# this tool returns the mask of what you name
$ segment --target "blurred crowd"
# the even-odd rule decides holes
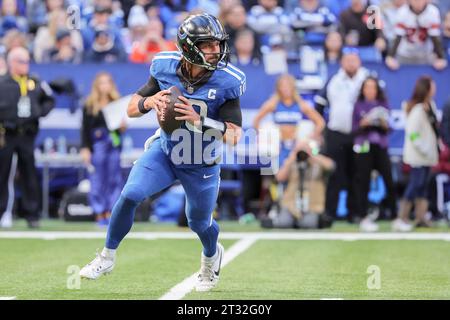
[[[90,0],[1,0],[0,38],[0,61],[13,47],[22,46],[28,48],[35,63],[125,62],[149,63],[156,52],[176,49],[174,41],[179,23],[189,14],[205,11],[219,17],[229,34],[233,56],[232,61],[241,64],[260,64],[262,55],[273,50],[284,50],[289,59],[298,59],[303,45],[310,45],[324,48],[326,61],[338,62],[343,47],[350,46],[366,47],[373,54],[384,58],[390,68],[397,69],[401,63],[432,63],[436,69],[446,68],[450,42],[450,5],[448,1],[438,0],[269,0]]]

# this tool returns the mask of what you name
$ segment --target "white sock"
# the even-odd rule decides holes
[[[105,247],[104,247],[101,254],[103,256],[110,259],[115,259],[116,253],[116,249],[109,249]]]
[[[216,259],[218,255],[218,251],[219,251],[217,247],[215,254],[213,256],[209,257],[208,257],[203,254],[206,259],[210,260],[214,260]]]

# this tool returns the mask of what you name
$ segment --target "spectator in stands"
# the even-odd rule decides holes
[[[59,29],[56,34],[56,42],[53,48],[51,48],[44,52],[42,59],[42,63],[69,63],[76,64],[81,63],[82,59],[82,52],[78,51],[72,42],[71,32],[66,29]]]
[[[326,177],[334,168],[334,162],[328,157],[321,153],[318,143],[313,140],[305,139],[297,143],[290,151],[288,157],[283,159],[280,163],[280,168],[275,176],[276,180],[281,186],[282,192],[276,200],[278,209],[276,217],[268,217],[261,220],[262,227],[271,228],[304,228],[313,229],[330,227],[332,223],[332,218],[324,214],[325,192],[325,185]]]
[[[149,19],[147,15],[142,7],[137,5],[132,8],[133,14],[130,14],[128,20],[128,29],[125,29],[122,39],[126,51],[128,55],[130,54],[134,43],[143,41],[146,34],[147,26]],[[159,19],[157,16],[155,19]]]
[[[115,47],[123,47],[123,44],[121,40],[121,33],[119,29],[110,21],[110,18],[112,13],[112,9],[108,7],[99,6],[95,6],[94,12],[93,16],[88,25],[84,27],[81,31],[83,38],[83,46],[85,51],[90,49],[94,41],[96,34],[96,30],[101,29],[109,29],[112,34],[113,34],[114,44]]]
[[[256,66],[260,64],[260,55],[258,51],[255,47],[255,35],[253,31],[249,29],[243,29],[238,32],[236,36],[235,41],[232,47],[232,53],[230,57],[230,61],[235,64],[242,66],[251,65]]]
[[[417,81],[412,96],[408,102],[404,104],[404,109],[406,114],[405,137],[405,142],[403,152],[403,162],[411,167],[408,184],[403,195],[403,198],[400,203],[399,214],[399,219],[395,220],[392,228],[396,229],[396,224],[401,222],[408,223],[409,219],[409,215],[414,201],[415,211],[415,225],[422,225],[431,226],[430,222],[425,217],[428,209],[427,190],[430,174],[431,167],[438,163],[438,128],[436,114],[436,106],[433,99],[436,91],[436,87],[434,81],[429,76],[422,76]]]
[[[149,19],[156,18],[161,19],[160,10],[159,4],[155,1],[143,7],[148,18]]]
[[[28,45],[27,36],[26,34],[14,29],[7,32],[6,34],[3,38],[3,42],[4,50],[6,54],[13,49],[17,47],[22,47],[28,49]]]
[[[64,0],[47,0],[43,1],[39,0],[29,0],[29,3],[27,7],[27,18],[30,26],[30,30],[37,30],[41,26],[47,25],[48,23],[49,16],[53,11],[58,10],[65,10]]]
[[[252,5],[248,1],[242,2],[239,0],[219,0],[219,14],[218,19],[224,24],[226,21],[226,17],[231,9],[237,6],[243,5],[245,9],[246,12],[249,11]]]
[[[95,13],[95,8],[97,7],[106,8],[110,9],[110,15],[108,18],[110,27],[120,28],[124,27],[124,13],[122,7],[121,1],[115,0],[94,0],[91,5],[86,6],[82,11],[82,16],[85,21],[89,23]]]
[[[450,59],[450,11],[447,11],[447,12],[445,15],[443,26],[443,34],[444,50],[446,51],[447,59]]]
[[[344,48],[341,63],[341,67],[337,74],[333,76],[319,94],[315,96],[316,108],[323,116],[328,109],[328,122],[324,137],[326,154],[332,158],[336,164],[336,169],[330,177],[327,185],[326,198],[326,210],[329,216],[336,217],[339,195],[340,191],[344,189],[348,189],[348,194],[352,194],[351,189],[351,185],[353,169],[353,148],[352,125],[352,117],[355,103],[360,91],[361,85],[368,75],[368,70],[361,66],[361,62],[358,51],[353,48]],[[351,196],[349,196],[347,206],[349,212],[348,219],[352,219],[352,209]]]
[[[28,32],[28,24],[27,19],[19,14],[19,9],[17,4],[17,0],[2,0],[1,4],[0,21],[0,37],[5,35],[4,34],[8,31],[13,29],[17,29],[22,32]]]
[[[36,63],[41,63],[43,54],[45,51],[49,50],[55,46],[56,42],[57,35],[57,31],[61,29],[66,28],[67,16],[66,11],[57,9],[51,12],[48,16],[48,25],[43,26],[39,27],[34,41],[33,50],[34,59]],[[74,29],[70,30],[70,34],[71,42],[78,52],[83,52],[83,41],[79,30]]]
[[[162,3],[159,8],[160,12],[160,17],[165,27],[165,38],[170,39],[176,38],[177,31],[178,27],[183,20],[188,16],[190,12],[198,7],[198,0],[161,0]]]
[[[136,0],[134,5],[131,8],[128,17],[127,23],[128,27],[141,21],[148,20],[148,17],[146,11],[147,6],[154,4],[154,1],[150,0]]]
[[[174,42],[170,41],[164,39],[163,34],[164,32],[162,23],[158,18],[153,18],[147,23],[146,33],[144,37],[141,41],[133,43],[131,53],[129,57],[129,60],[134,63],[149,63],[153,60],[154,55],[162,51],[170,51],[177,50]]]
[[[259,0],[257,5],[252,7],[248,15],[247,20],[248,25],[259,35],[262,43],[262,45],[268,45],[269,41],[270,35],[277,34],[287,37],[290,35],[289,17],[287,16],[282,7],[279,7],[276,0]]]
[[[369,232],[378,230],[378,225],[368,217],[368,196],[370,188],[372,170],[377,170],[383,179],[386,189],[387,203],[392,215],[397,214],[395,190],[391,170],[391,164],[388,152],[389,108],[381,83],[377,77],[369,76],[362,84],[358,98],[353,111],[352,131],[354,136],[353,146],[354,156],[354,172],[353,181],[354,213],[361,217],[360,228],[362,231]]]
[[[111,30],[102,28],[98,28],[95,32],[95,38],[94,42],[91,47],[86,53],[85,58],[85,62],[101,63],[104,62],[108,63],[121,62],[126,62],[127,60],[126,52],[122,46],[116,44],[115,40],[115,36]]]
[[[342,37],[340,33],[336,31],[332,31],[327,34],[324,44],[324,53],[325,61],[328,63],[335,64],[340,62],[342,55],[343,41]]]
[[[447,61],[444,57],[444,51],[442,46],[440,26],[441,26],[441,20],[439,10],[432,4],[428,3],[428,0],[408,0],[408,5],[404,5],[398,12],[395,31],[396,37],[390,49],[386,58],[386,65],[393,70],[397,70],[401,63],[414,64],[432,64],[435,69],[440,70],[444,69],[447,65]]]
[[[367,24],[369,19],[369,15],[367,12],[368,0],[352,0],[350,8],[340,13],[340,31],[344,39],[347,46],[374,46],[381,52],[385,50],[387,45],[385,39],[384,40],[382,30],[378,28],[369,28]]]
[[[101,226],[105,226],[109,224],[109,219],[113,204],[117,199],[121,191],[123,180],[121,174],[120,158],[121,146],[121,134],[125,129],[125,125],[119,130],[109,131],[102,111],[104,107],[115,100],[119,99],[120,95],[110,74],[105,72],[100,72],[95,78],[89,95],[86,100],[83,110],[82,126],[81,131],[81,146],[80,153],[84,163],[88,169],[91,186],[89,196],[89,201],[97,219],[97,223]]]
[[[341,12],[346,10],[351,4],[351,0],[338,0],[340,1],[332,0],[323,0],[323,4],[332,11],[334,15],[339,16]]]
[[[390,45],[394,41],[396,36],[395,31],[395,27],[397,20],[397,18],[400,8],[406,4],[408,0],[389,0],[385,1],[380,5],[383,22],[383,31],[384,35]]]
[[[327,33],[330,31],[330,26],[336,23],[337,20],[333,13],[331,13],[329,9],[321,4],[319,0],[298,0],[298,4],[290,15],[291,26],[299,37],[305,42],[309,44],[323,44]]]
[[[241,30],[250,28],[247,24],[247,17],[245,9],[242,5],[235,5],[227,11],[224,15],[224,24],[225,30],[229,36],[229,42],[232,46],[235,42],[236,34]],[[259,41],[258,39],[256,46],[259,47]]]
[[[153,4],[156,2],[153,0],[134,0],[133,3],[132,7],[131,7],[127,16],[127,25],[129,25],[130,21],[130,20],[135,19],[135,16],[140,16],[145,13],[145,7],[149,5]]]
[[[287,157],[295,144],[297,136],[297,130],[301,120],[307,116],[314,124],[314,130],[311,135],[311,139],[319,140],[323,129],[325,125],[323,119],[316,110],[309,105],[298,93],[296,87],[296,81],[294,77],[288,74],[284,74],[277,79],[275,93],[267,100],[262,105],[253,121],[253,127],[258,131],[262,120],[267,114],[273,114],[273,121],[278,127],[280,134],[280,164]]]

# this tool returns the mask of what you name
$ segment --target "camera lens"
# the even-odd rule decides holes
[[[297,153],[297,160],[298,162],[302,162],[306,161],[309,157],[308,153],[306,153],[306,152],[302,150]]]

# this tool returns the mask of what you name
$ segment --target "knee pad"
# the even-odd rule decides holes
[[[127,184],[122,191],[121,196],[122,197],[129,200],[133,201],[137,203],[141,202],[145,199],[146,195],[144,191],[136,184]]]

